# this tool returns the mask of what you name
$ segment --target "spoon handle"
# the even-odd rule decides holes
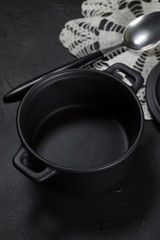
[[[20,101],[30,88],[40,81],[49,77],[50,77],[57,72],[63,71],[64,70],[83,67],[103,58],[103,57],[107,56],[108,53],[122,46],[122,44],[118,44],[114,46],[106,49],[101,50],[86,56],[80,59],[73,61],[62,66],[58,68],[54,69],[28,81],[16,87],[10,91],[3,97],[3,101],[6,103],[17,102],[15,101]]]

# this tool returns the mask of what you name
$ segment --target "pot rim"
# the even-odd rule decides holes
[[[125,160],[130,156],[137,146],[139,141],[141,138],[143,133],[144,125],[144,117],[142,107],[136,95],[130,87],[130,86],[125,83],[121,80],[110,73],[106,72],[102,72],[94,69],[72,69],[70,70],[65,70],[61,72],[54,73],[54,74],[48,77],[43,79],[32,87],[26,94],[20,103],[17,112],[16,122],[17,126],[18,133],[23,146],[29,154],[30,154],[46,165],[54,169],[62,172],[79,173],[94,173],[106,170],[108,170],[116,166]],[[74,72],[78,72],[82,73],[82,72],[86,73],[86,72],[90,73],[95,74],[95,72],[101,75],[104,75],[111,78],[124,87],[128,91],[129,91],[133,98],[134,98],[139,109],[140,117],[140,125],[138,134],[134,142],[130,148],[123,154],[118,158],[104,165],[96,167],[86,169],[66,167],[55,164],[44,158],[35,152],[28,144],[23,136],[23,134],[21,130],[20,118],[21,110],[22,109],[24,104],[27,100],[29,98],[36,92],[38,91],[39,87],[43,84],[47,85],[47,82],[53,81],[54,77],[66,74],[71,74]],[[62,80],[59,79],[58,80],[54,80],[54,82],[58,82]]]

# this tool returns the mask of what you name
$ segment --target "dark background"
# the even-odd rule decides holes
[[[121,183],[109,190],[101,194],[84,196],[78,195],[73,195],[55,192],[43,184],[37,184],[28,179],[15,169],[12,164],[12,159],[20,146],[20,142],[16,128],[16,114],[18,103],[4,104],[2,98],[7,91],[23,82],[70,61],[75,58],[59,43],[59,34],[64,25],[67,21],[75,18],[82,17],[81,12],[81,6],[82,0],[30,0],[26,1],[22,0],[0,0],[0,239],[5,240],[26,240],[81,239],[86,240],[90,239],[129,240],[160,240],[160,234],[160,131],[153,121],[145,121],[144,134],[138,150],[138,156],[133,167],[128,175]]]

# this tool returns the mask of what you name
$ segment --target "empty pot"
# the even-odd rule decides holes
[[[14,166],[21,172],[29,178],[35,181],[48,183],[56,190],[72,192],[99,192],[111,187],[120,181],[128,172],[135,157],[137,147],[142,136],[144,119],[141,105],[136,95],[143,82],[142,77],[134,70],[122,64],[115,64],[106,71],[102,72],[94,70],[78,69],[64,71],[56,74],[42,81],[33,87],[25,96],[21,102],[17,114],[17,128],[22,144],[20,149],[13,160]],[[129,86],[120,79],[117,71],[125,73],[133,82],[132,86]]]

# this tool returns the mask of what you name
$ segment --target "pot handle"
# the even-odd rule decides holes
[[[141,77],[140,73],[133,69],[125,65],[120,63],[116,63],[109,67],[106,71],[112,74],[113,74],[119,71],[120,72],[124,73],[128,76],[133,80],[133,82],[132,86],[129,87],[132,89],[136,94],[141,87],[142,87],[144,80],[142,76]]]
[[[47,166],[46,167],[45,169],[39,172],[36,172],[34,171],[24,164],[24,160],[28,158],[29,158],[29,156],[25,149],[22,147],[21,147],[13,159],[13,165],[23,174],[32,180],[33,180],[37,182],[42,182],[46,180],[52,176],[58,173],[57,172],[57,171]]]

